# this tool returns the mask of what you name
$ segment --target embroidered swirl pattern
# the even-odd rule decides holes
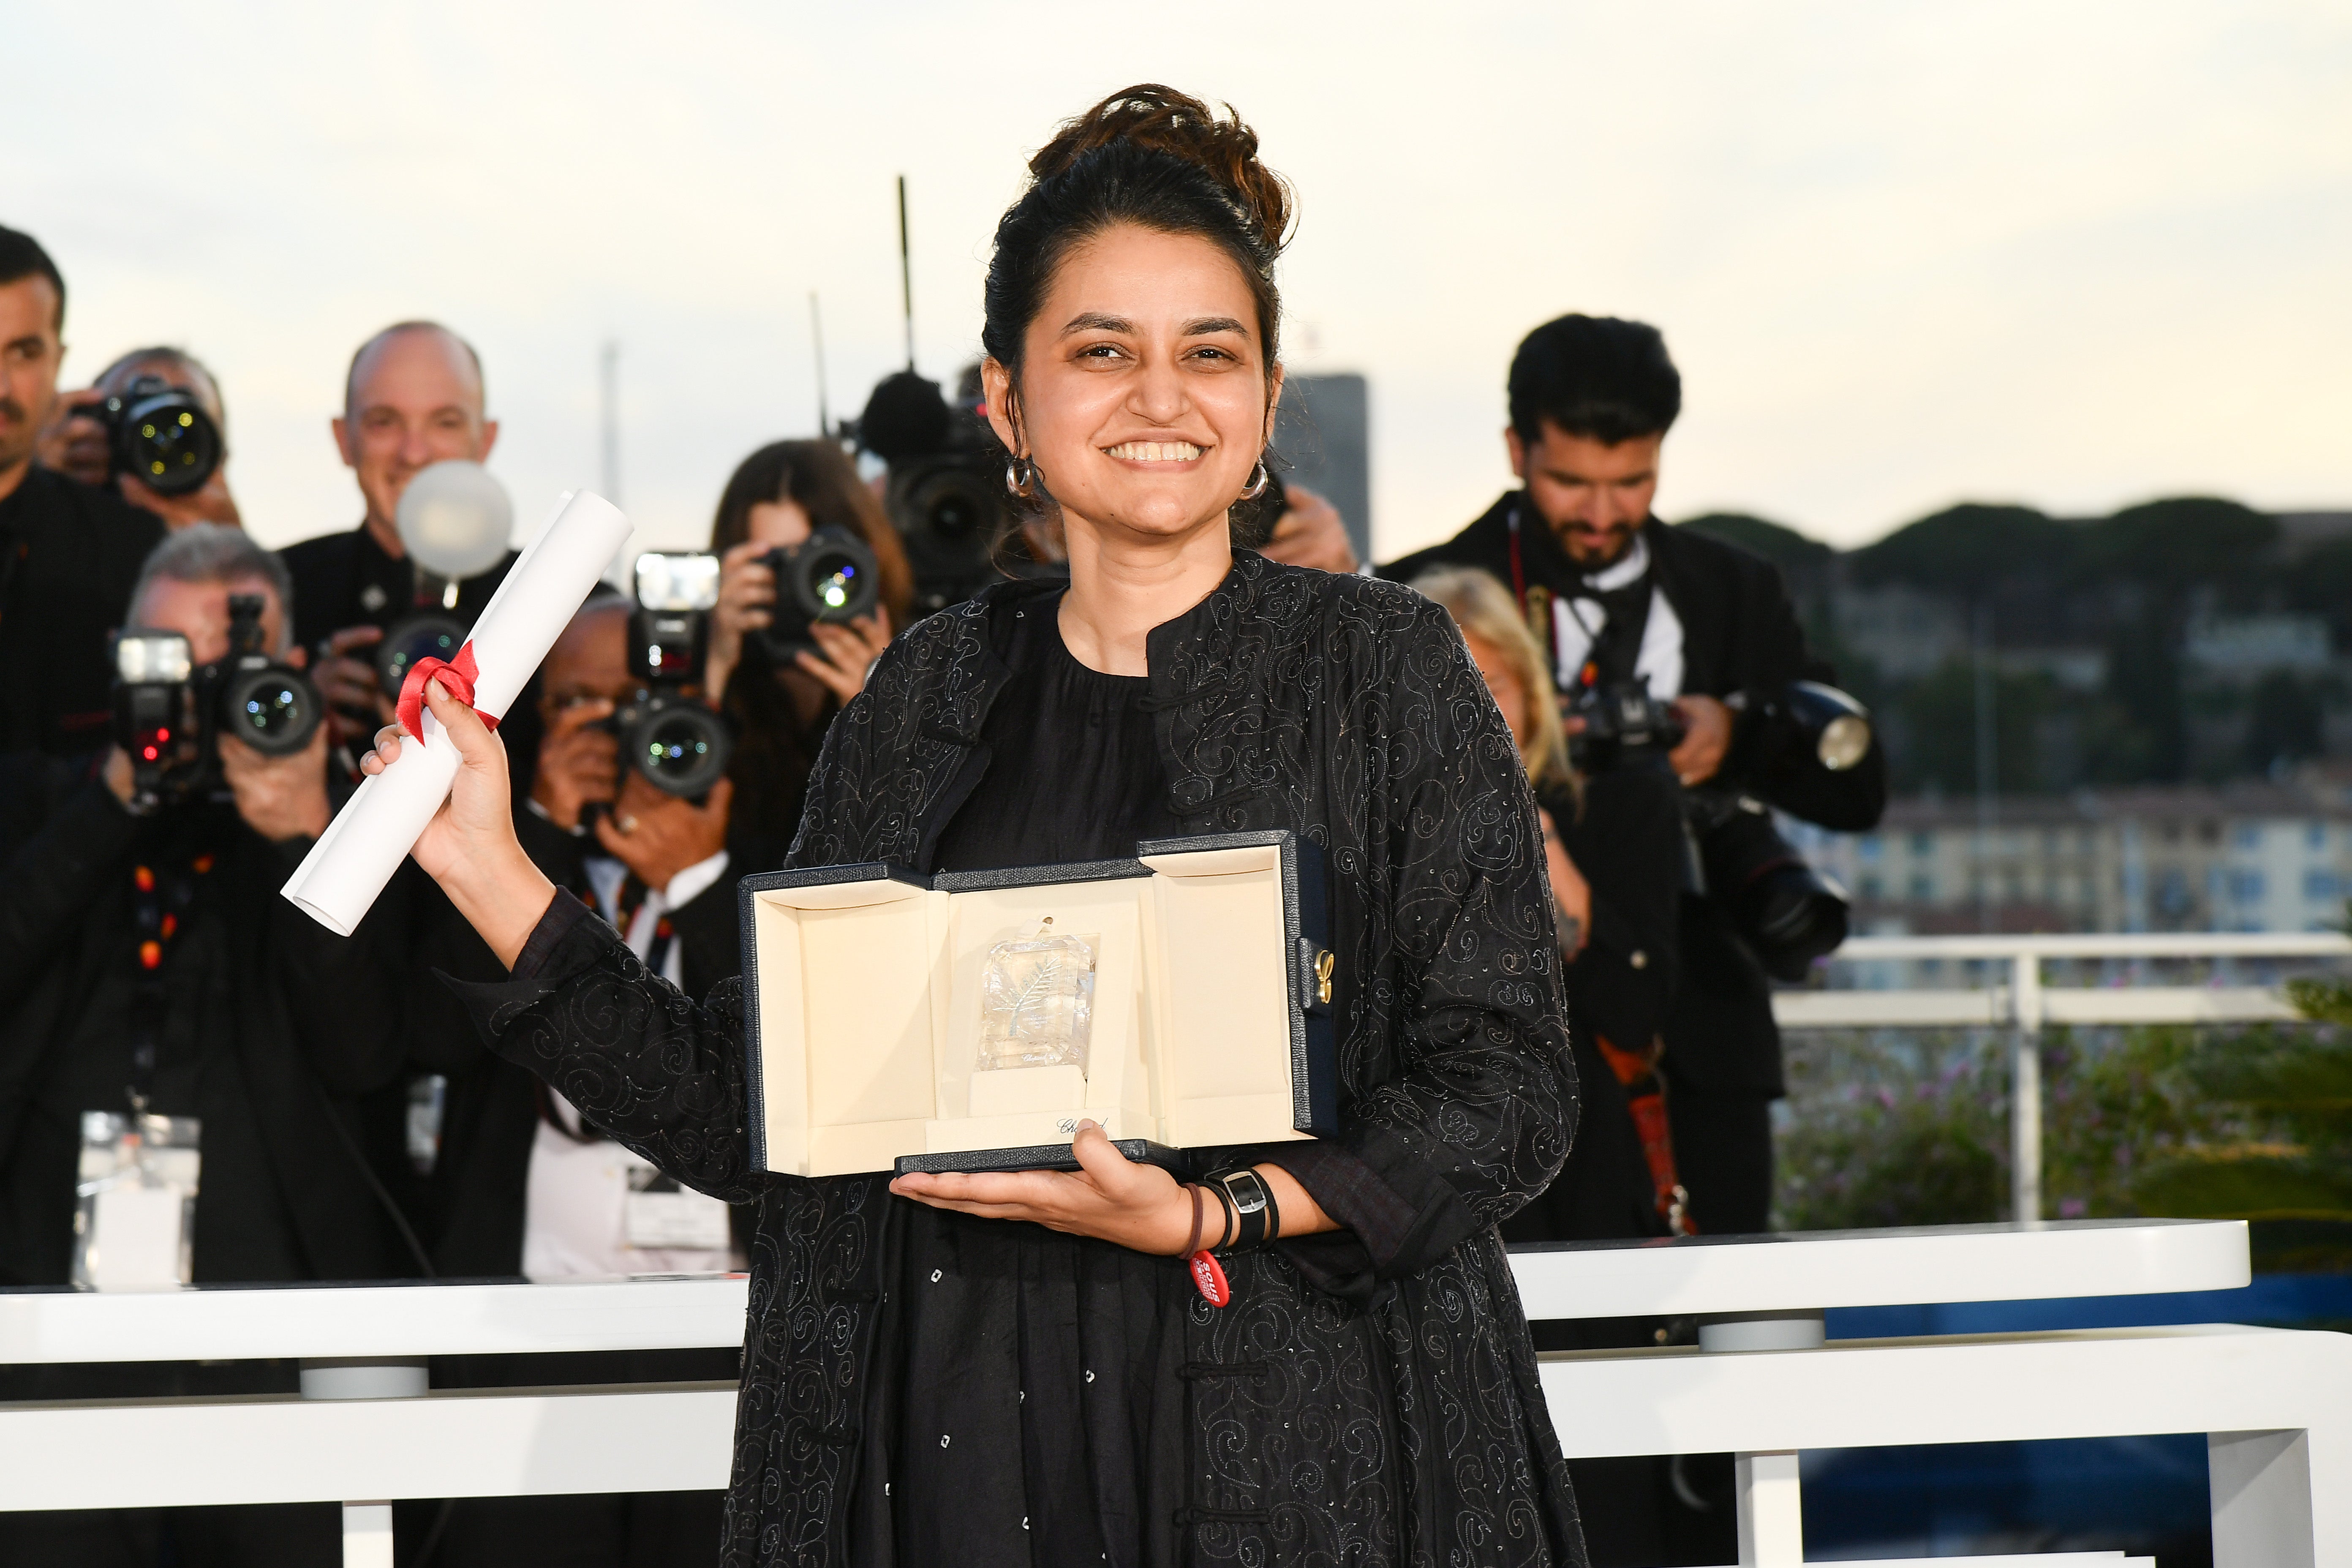
[[[1234,1305],[1184,1310],[1192,1458],[1175,1525],[1111,1547],[1109,1561],[1230,1564],[1582,1565],[1584,1548],[1505,1254],[1491,1227],[1548,1183],[1565,1157],[1576,1114],[1558,959],[1533,804],[1509,734],[1444,611],[1394,584],[1278,567],[1246,552],[1210,600],[1154,637],[1152,696],[1175,806],[1197,832],[1287,826],[1322,845],[1330,868],[1339,960],[1343,1116],[1350,1146],[1397,1181],[1415,1173],[1435,1196],[1407,1194],[1442,1230],[1434,1260],[1349,1299],[1318,1289],[1279,1251],[1233,1259]],[[496,1049],[539,1072],[599,1126],[698,1189],[759,1206],[725,1561],[846,1568],[889,1561],[856,1521],[888,1516],[859,1495],[859,1436],[875,1367],[886,1194],[880,1178],[793,1179],[749,1168],[740,983],[726,983],[698,1006],[653,976],[598,924],[583,921],[533,980],[478,989]],[[919,861],[1003,670],[989,647],[986,600],[933,616],[900,637],[827,734],[790,865]]]

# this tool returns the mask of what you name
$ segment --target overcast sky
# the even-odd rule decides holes
[[[2352,5],[2243,3],[1447,5],[236,5],[208,7],[5,0],[9,131],[0,143],[0,220],[41,237],[68,276],[70,385],[134,342],[178,342],[215,364],[230,402],[233,481],[253,531],[274,544],[354,523],[358,500],[326,435],[352,348],[390,320],[436,316],[478,344],[504,434],[493,460],[529,527],[562,488],[597,482],[597,345],[621,343],[623,500],[649,542],[698,542],[730,466],[761,441],[814,428],[808,292],[822,293],[834,409],[851,412],[900,355],[893,175],[910,179],[919,365],[939,378],[975,353],[987,237],[1051,125],[1117,86],[1152,78],[1238,105],[1302,195],[1303,223],[1284,272],[1291,364],[1371,378],[1375,528],[1383,555],[1448,534],[1509,484],[1499,439],[1507,356],[1529,326],[1571,309],[1658,322],[1685,374],[1685,416],[1667,445],[1663,514],[1742,509],[1850,544],[1960,499],[2017,500],[2071,514],[2194,490],[2281,509],[2352,506]]]

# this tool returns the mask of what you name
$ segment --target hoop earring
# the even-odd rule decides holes
[[[1240,499],[1245,500],[1255,500],[1266,490],[1270,482],[1270,473],[1262,458],[1254,468],[1252,483],[1242,493]]]
[[[1004,481],[1008,492],[1015,498],[1027,499],[1034,481],[1035,472],[1034,462],[1027,458],[1008,456],[1005,468]]]

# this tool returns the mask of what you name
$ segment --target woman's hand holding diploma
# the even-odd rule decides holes
[[[508,762],[503,743],[471,707],[451,696],[437,679],[425,683],[425,702],[461,759],[453,788],[414,846],[413,855],[509,970],[552,900],[555,887],[524,853],[514,830]],[[364,773],[378,774],[398,756],[405,731],[396,723],[378,732],[375,748],[360,763]]]

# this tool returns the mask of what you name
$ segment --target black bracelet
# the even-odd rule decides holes
[[[1219,1194],[1232,1210],[1235,1220],[1233,1238],[1223,1250],[1233,1250],[1262,1245],[1280,1237],[1279,1211],[1269,1185],[1250,1167],[1238,1167],[1212,1174],[1208,1179],[1211,1190]]]

